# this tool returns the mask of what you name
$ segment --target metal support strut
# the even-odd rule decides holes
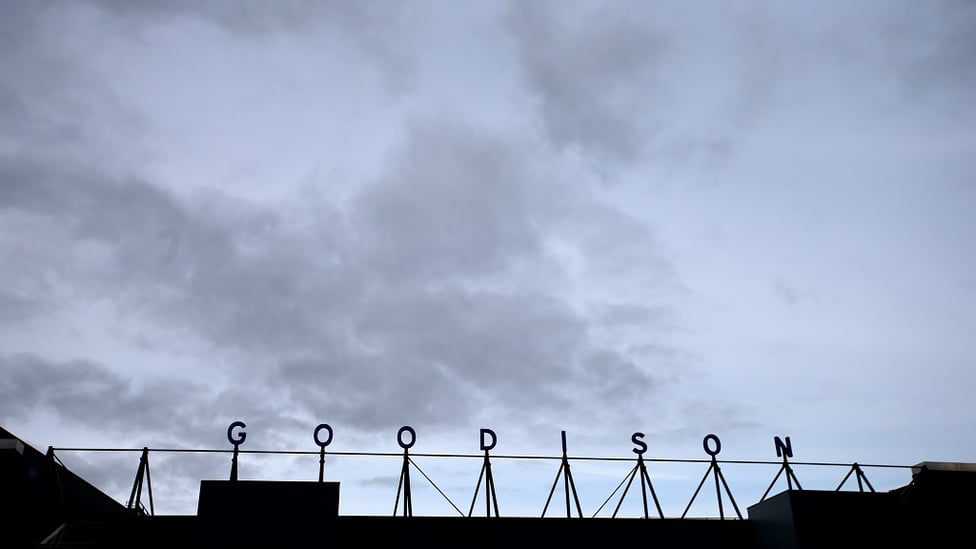
[[[875,490],[869,481],[858,463],[853,463],[851,468],[840,483],[835,491],[840,491],[851,475],[856,473],[856,477],[858,486],[860,492],[864,492],[864,485],[865,483],[871,492],[875,492]]]
[[[437,491],[457,512],[461,516],[465,516],[462,512],[418,465],[411,460],[409,456],[409,448],[413,446],[416,441],[416,433],[413,428],[404,425],[397,434],[398,443],[404,451],[400,479],[398,486],[396,500],[393,515],[396,516],[399,506],[401,492],[403,496],[404,508],[403,517],[413,517],[411,486],[409,473],[412,464],[423,476]],[[410,433],[410,442],[406,442],[403,438],[404,433]]]
[[[782,473],[786,472],[786,477],[788,488],[791,492],[793,488],[794,481],[798,490],[803,490],[788,461],[787,456],[784,452],[783,454],[783,464],[762,496],[759,501],[761,502],[765,500],[770,491]]]
[[[483,466],[479,475],[474,494],[469,511],[468,516],[472,516],[476,500],[481,486],[481,482],[484,477],[485,481],[486,503],[486,516],[490,517],[492,512],[492,505],[494,509],[494,516],[499,517],[497,498],[492,473],[489,455],[489,452],[486,448],[485,453]]]
[[[612,515],[612,519],[616,517],[619,510],[633,481],[636,475],[640,475],[644,518],[649,518],[649,512],[647,494],[649,490],[655,504],[659,518],[664,518],[663,512],[647,471],[645,463],[642,454],[638,454],[638,459],[637,463],[630,473],[626,485],[619,501]]]
[[[322,483],[324,480],[325,453],[325,446],[320,447],[319,461],[318,482]]]
[[[724,511],[721,491],[721,487],[724,487],[726,493],[734,508],[739,519],[743,518],[725,479],[722,473],[716,457],[720,451],[721,445],[718,437],[713,434],[708,434],[703,441],[703,446],[707,454],[711,455],[711,462],[702,480],[699,484],[695,492],[681,516],[683,520],[708,477],[709,473],[713,473],[714,477],[716,493],[720,518],[724,520]],[[715,447],[710,449],[709,442]]]
[[[571,473],[567,454],[566,431],[561,431],[562,449],[563,451],[561,464],[548,497],[541,516],[544,517],[556,488],[561,473],[563,475],[565,496],[566,512],[567,519],[571,517],[570,496],[571,491],[574,499],[578,517],[582,518],[582,511],[577,491]]]
[[[232,459],[232,463],[229,481],[238,481],[238,464],[239,448],[239,444],[234,444]]]
[[[408,517],[412,517],[412,501],[409,472],[409,467],[410,461],[408,453],[408,448],[404,446],[403,462],[397,492],[396,500],[393,515],[396,516],[399,505],[401,492],[402,490],[404,506],[403,511],[403,516]]]
[[[145,506],[141,503],[141,499],[144,483],[144,479],[148,489],[149,505],[149,515],[154,516],[154,507],[150,468],[149,465],[149,448],[144,446],[139,465],[131,492],[127,504],[127,508],[135,511],[140,514],[146,514]]]

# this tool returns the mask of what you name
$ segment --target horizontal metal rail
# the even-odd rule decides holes
[[[56,452],[142,452],[146,448],[51,447]],[[402,458],[404,452],[366,452],[344,451],[325,451],[325,456],[376,457],[391,457]],[[238,454],[277,455],[320,455],[320,450],[251,450],[239,449]],[[151,448],[150,448],[149,452],[170,453],[209,453],[234,454],[234,449]],[[410,452],[410,457],[484,459],[484,454],[440,453],[430,453]],[[491,459],[514,460],[547,460],[560,461],[564,456],[491,454]],[[580,461],[634,462],[636,457],[590,456],[578,456],[568,455],[569,460]],[[711,463],[711,458],[658,458],[644,457],[644,462],[671,463],[698,463],[707,464]],[[721,464],[782,465],[782,460],[746,460],[720,459]],[[855,462],[807,462],[790,460],[790,465],[850,467]],[[915,465],[883,464],[874,464],[857,462],[861,467],[911,469]]]

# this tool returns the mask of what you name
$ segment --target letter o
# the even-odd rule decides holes
[[[416,432],[412,427],[408,426],[404,426],[399,429],[397,436],[397,440],[400,447],[406,450],[412,447],[416,441]],[[403,434],[406,432],[410,433],[411,438],[408,444],[403,439]]]
[[[241,421],[236,421],[231,423],[227,431],[227,438],[230,443],[235,446],[242,444],[246,439],[246,432],[242,431],[239,432],[239,437],[235,438],[233,435],[233,430],[236,428],[246,428],[246,424]]]
[[[703,442],[703,447],[705,452],[709,455],[713,457],[719,454],[721,450],[721,443],[719,438],[714,434],[709,434],[704,437]],[[713,441],[714,445],[714,449],[710,448],[709,441]]]
[[[318,425],[315,429],[313,433],[313,439],[317,445],[323,448],[331,444],[333,437],[333,430],[331,426],[327,423],[323,423]],[[328,431],[328,437],[324,441],[319,438],[319,433],[323,430]]]

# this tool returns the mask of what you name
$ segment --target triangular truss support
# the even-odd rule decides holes
[[[783,464],[762,496],[759,501],[764,501],[780,476],[785,472],[785,476],[789,491],[793,491],[793,485],[795,482],[797,490],[802,490],[802,487],[791,467],[788,461],[786,453],[783,453]]]
[[[734,508],[739,519],[743,518],[741,513],[734,499],[714,454],[711,456],[711,462],[696,490],[681,516],[683,520],[700,491],[708,477],[709,473],[713,473],[718,504],[718,508],[721,520],[725,518],[721,491],[721,487],[724,487],[726,493]]]
[[[485,452],[483,465],[479,475],[475,490],[469,510],[468,517],[472,516],[474,508],[483,478],[485,482],[485,494],[486,516],[491,517],[493,508],[495,517],[499,517],[497,498],[492,473],[489,452],[486,448]]]
[[[843,486],[851,476],[853,474],[855,474],[860,492],[864,492],[864,485],[866,484],[870,492],[875,492],[875,490],[869,481],[858,463],[853,463],[851,468],[840,483],[835,491],[840,491]]]
[[[643,459],[643,454],[639,452],[636,466],[632,468],[628,474],[607,498],[593,516],[596,517],[603,508],[623,485],[624,489],[611,517],[615,519],[635,477],[640,476],[643,507],[643,518],[647,519],[650,518],[648,500],[647,496],[649,491],[654,502],[659,518],[664,518],[663,512],[652,483],[646,469],[646,465]]]
[[[403,517],[413,517],[413,512],[410,476],[410,470],[411,466],[417,469],[423,476],[452,507],[457,511],[460,516],[464,516],[463,512],[447,496],[433,481],[409,456],[408,450],[409,446],[404,446],[403,462],[397,492],[393,515],[396,516],[398,512],[402,493],[403,509]]]
[[[397,515],[402,493],[403,497],[403,517],[413,517],[412,506],[412,497],[410,481],[410,460],[407,448],[404,448],[403,461],[397,492],[396,500],[393,515]]]
[[[63,504],[64,502],[64,491],[61,479],[60,468],[66,468],[59,458],[55,454],[55,450],[53,446],[49,446],[45,456],[48,461],[48,466],[52,474],[55,479],[58,492],[59,501]]]
[[[146,514],[146,509],[141,500],[144,484],[148,490],[149,506],[149,515],[154,516],[154,509],[153,494],[151,480],[151,474],[149,464],[149,451],[148,447],[144,447],[130,496],[127,504],[127,508],[135,511],[140,514]]]
[[[583,516],[578,494],[572,477],[567,453],[566,432],[561,431],[562,448],[563,452],[560,466],[542,512],[542,517],[545,517],[546,512],[558,484],[560,475],[562,475],[564,480],[565,501],[566,509],[566,517],[571,519],[572,515],[570,504],[570,494],[572,494],[577,513],[577,517],[582,518]]]

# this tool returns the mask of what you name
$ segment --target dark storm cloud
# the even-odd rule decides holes
[[[525,264],[542,265],[557,273],[560,267],[545,251],[544,240],[570,216],[578,219],[574,230],[590,235],[606,255],[617,245],[628,247],[634,243],[600,239],[599,234],[632,233],[625,222],[616,230],[606,211],[590,209],[567,189],[534,177],[511,144],[461,129],[426,129],[415,134],[387,175],[362,191],[345,217],[322,205],[312,229],[293,230],[282,213],[215,194],[189,202],[149,184],[136,181],[117,182],[72,167],[64,169],[9,159],[0,162],[0,210],[60,228],[45,245],[53,250],[89,242],[98,252],[92,261],[59,265],[55,276],[78,296],[110,300],[163,326],[180,326],[223,348],[240,349],[259,360],[281,364],[278,370],[261,372],[311,414],[326,413],[358,427],[373,429],[409,414],[419,422],[464,422],[479,403],[546,414],[568,404],[568,394],[598,397],[609,387],[655,387],[648,373],[587,338],[588,320],[558,297],[558,289],[520,289],[512,273]],[[89,366],[85,370],[99,383],[89,386],[90,403],[71,396],[65,403],[84,408],[125,382]],[[617,365],[598,375],[593,356]],[[241,409],[242,397],[225,408]],[[626,265],[612,263],[607,270],[626,269]],[[144,422],[146,418],[125,416],[125,421]],[[17,265],[9,265],[10,275],[18,275]]]
[[[426,424],[460,425],[469,420],[472,408],[490,407],[502,410],[531,410],[541,416],[567,401],[562,392],[578,382],[574,367],[575,355],[586,346],[582,320],[557,301],[540,296],[456,291],[427,292],[420,288],[400,288],[366,305],[360,313],[365,317],[352,328],[356,338],[343,355],[332,351],[319,357],[283,364],[279,383],[306,407],[343,422],[375,430],[402,417]]]
[[[815,4],[752,3],[723,6],[669,2],[515,3],[509,18],[527,91],[536,98],[540,123],[550,141],[559,148],[576,149],[608,166],[649,161],[682,169],[712,170],[728,160],[748,133],[783,109],[802,108],[801,102],[826,114],[845,107],[854,112],[889,108],[885,101],[924,100],[925,106],[912,105],[931,113],[933,104],[952,114],[966,108],[976,82],[976,72],[969,61],[976,52],[976,9],[971,2],[944,1],[923,3],[903,2],[862,3],[834,11]]]
[[[966,101],[976,84],[976,73],[968,62],[975,50],[976,8],[970,1],[942,0],[933,2],[865,2],[844,10],[826,10],[816,5],[791,6],[785,4],[757,5],[747,12],[763,22],[752,45],[769,51],[763,58],[766,62],[755,75],[767,78],[769,88],[794,95],[809,91],[809,105],[821,107],[854,106],[868,111],[891,106],[886,102],[894,99],[905,111],[888,115],[896,119],[909,112],[925,112],[926,118],[946,116],[930,107],[948,103],[950,112]],[[797,100],[784,96],[779,100],[792,102]]]
[[[164,322],[187,323],[218,344],[248,350],[297,348],[322,336],[314,315],[328,313],[331,301],[318,292],[329,289],[327,277],[316,281],[317,264],[330,256],[328,237],[314,242],[288,239],[281,215],[223,197],[202,197],[192,205],[153,185],[136,181],[118,182],[70,164],[65,169],[24,160],[0,159],[0,211],[38,217],[61,229],[56,240],[33,243],[38,246],[71,248],[88,242],[104,255],[89,266],[66,262],[55,269],[69,285],[86,285],[86,289],[139,310],[149,309]],[[322,246],[322,252],[307,257],[305,246]],[[313,303],[323,308],[317,310],[301,308]],[[11,274],[19,272],[18,265],[10,264]]]
[[[205,393],[202,388],[184,380],[155,380],[138,384],[96,363],[85,361],[56,362],[32,355],[2,355],[0,359],[0,369],[4,372],[5,382],[0,390],[0,415],[9,418],[23,417],[40,412],[53,412],[74,426],[96,427],[116,432],[131,433],[134,427],[154,432],[156,436],[171,436],[196,423],[197,409]]]
[[[722,165],[734,151],[737,134],[751,126],[769,98],[770,67],[774,65],[776,46],[762,42],[762,14],[747,13],[749,9],[710,5],[705,11],[687,3],[657,2],[600,2],[584,3],[534,2],[514,4],[508,21],[514,37],[526,90],[536,99],[539,120],[549,140],[557,147],[580,152],[606,174],[615,174],[615,169],[652,162],[661,167],[711,171]]]
[[[0,21],[0,63],[4,68],[0,75],[0,150],[44,148],[48,154],[54,151],[62,152],[62,146],[75,144],[84,133],[79,123],[80,113],[74,111],[75,121],[51,108],[56,104],[78,107],[83,102],[78,96],[86,96],[87,89],[74,89],[74,98],[71,89],[79,70],[65,57],[62,46],[46,39],[58,26],[47,19],[53,12],[57,21],[56,11],[48,4],[29,2],[14,2],[3,5],[3,17]]]
[[[507,141],[496,136],[482,136],[472,129],[427,123],[412,129],[404,150],[400,151],[385,176],[359,195],[355,203],[355,228],[365,260],[379,272],[403,277],[432,279],[489,275],[505,269],[521,257],[538,252],[539,236],[534,224],[534,186],[545,186],[545,182],[532,182],[523,165],[524,161]]]
[[[636,304],[604,304],[595,308],[592,314],[602,324],[610,326],[646,326],[650,324],[661,323],[673,315],[667,310]],[[668,324],[664,324],[665,329]]]
[[[314,206],[316,218],[310,223],[289,224],[296,212],[273,210],[212,193],[189,202],[146,182],[114,180],[71,167],[62,168],[9,159],[0,162],[0,211],[59,228],[44,246],[54,249],[86,243],[95,250],[93,260],[59,265],[56,276],[78,296],[111,301],[161,326],[180,326],[221,349],[235,349],[279,368],[250,371],[235,400],[225,394],[225,409],[241,410],[249,392],[269,382],[310,415],[335,417],[352,426],[371,430],[409,416],[420,422],[462,424],[483,404],[514,413],[529,409],[543,421],[576,398],[597,399],[611,391],[634,397],[639,389],[660,390],[653,373],[588,336],[590,320],[559,297],[560,262],[547,251],[546,240],[557,236],[576,243],[598,271],[625,277],[637,267],[614,259],[604,266],[594,255],[612,259],[617,248],[629,249],[649,235],[602,207],[587,206],[585,186],[567,187],[534,171],[514,143],[460,128],[430,126],[414,132],[385,175],[359,193],[343,216],[325,204]],[[123,380],[86,369],[97,381],[87,399],[122,387]],[[548,284],[520,287],[525,264],[556,277]],[[673,274],[664,269],[657,276],[668,279]],[[282,415],[268,420],[290,421]]]
[[[154,376],[134,376],[123,364],[110,366],[86,360],[55,361],[31,354],[0,355],[0,371],[4,371],[5,383],[0,389],[0,415],[10,420],[39,415],[52,415],[61,427],[86,433],[97,432],[102,438],[109,435],[122,442],[115,445],[122,447],[142,446],[169,447],[226,448],[222,427],[243,416],[253,423],[252,429],[264,445],[286,447],[294,443],[284,434],[295,428],[305,430],[308,425],[269,405],[268,395],[255,390],[244,392],[233,386],[215,386],[208,384],[205,376],[192,380],[181,377],[168,377],[164,372]],[[191,461],[194,467],[202,467],[203,460]]]
[[[646,233],[584,200],[586,184],[567,185],[551,174],[536,171],[527,155],[512,141],[462,127],[430,124],[415,128],[383,176],[356,196],[347,218],[351,243],[346,268],[362,273],[354,308],[344,311],[346,339],[329,340],[320,354],[282,363],[279,384],[309,409],[372,429],[405,417],[425,423],[463,424],[479,409],[496,409],[500,417],[526,409],[542,421],[570,405],[574,394],[593,399],[623,375],[631,387],[651,387],[652,372],[626,366],[627,360],[589,338],[589,320],[558,295],[564,268],[546,247],[548,238],[565,238],[578,243],[584,254],[595,253],[594,238],[605,255],[618,247],[630,247],[634,239],[645,242]],[[529,264],[542,269],[542,276],[555,276],[548,284],[520,285],[520,269]],[[596,375],[594,356],[611,359],[602,375]],[[612,265],[619,276],[630,276],[628,266]],[[599,235],[616,233],[623,240],[602,240]],[[672,274],[665,270],[658,274],[665,279]]]
[[[913,5],[914,9],[910,17],[899,18],[890,24],[887,32],[898,38],[889,42],[895,47],[884,50],[883,57],[901,76],[902,83],[906,88],[928,95],[949,95],[948,100],[955,104],[960,101],[968,102],[976,90],[976,73],[971,62],[976,52],[976,4],[962,0],[948,0]]]
[[[364,32],[394,16],[399,6],[392,4],[374,4],[343,0],[326,2],[319,2],[312,0],[281,0],[271,3],[258,0],[211,0],[202,2],[190,0],[149,0],[137,2],[130,2],[123,0],[88,0],[91,5],[129,17],[150,20],[165,20],[182,16],[199,17],[220,25],[244,32],[272,32],[322,28],[323,23],[331,31],[348,32],[357,32],[357,28]]]
[[[24,47],[34,45],[32,38],[42,20],[41,16],[47,13],[49,6],[44,3],[34,2],[8,2],[3,6],[4,16],[0,21],[0,42],[5,46],[0,55],[12,57],[21,52]]]
[[[642,152],[645,140],[654,129],[643,126],[642,117],[646,111],[661,108],[656,102],[662,77],[661,60],[672,46],[666,36],[622,11],[610,10],[593,3],[581,18],[568,14],[564,3],[515,3],[511,19],[527,84],[538,95],[540,115],[549,136],[558,147],[576,147],[613,160],[632,160]]]
[[[215,0],[202,2],[190,0],[153,0],[134,2],[123,0],[88,0],[88,4],[107,14],[115,14],[125,23],[134,22],[144,25],[165,25],[177,21],[195,20],[205,22],[244,38],[286,38],[297,34],[301,34],[325,38],[340,48],[363,55],[363,61],[379,68],[390,85],[398,87],[405,83],[410,71],[409,62],[397,45],[403,22],[403,7],[395,3],[376,3],[345,0],[322,2],[311,0],[283,0],[272,2],[256,0]]]
[[[60,309],[106,303],[148,325],[147,329],[180,330],[218,352],[245,359],[201,368],[199,384],[235,379],[233,387],[209,388],[158,381],[152,393],[118,373],[124,365],[53,361],[42,356],[6,358],[5,367],[16,373],[18,394],[66,417],[81,409],[80,417],[119,430],[154,428],[175,435],[160,416],[126,415],[106,395],[119,394],[123,403],[188,401],[181,413],[197,441],[227,419],[214,410],[245,415],[256,424],[308,427],[291,412],[329,418],[354,428],[373,430],[406,420],[460,426],[487,412],[517,424],[558,422],[568,414],[583,415],[590,421],[635,414],[636,402],[667,392],[688,355],[674,350],[632,353],[633,344],[616,346],[593,335],[607,326],[652,331],[668,324],[671,311],[646,297],[677,278],[647,226],[597,199],[584,174],[562,175],[550,150],[522,137],[490,132],[434,118],[412,123],[380,176],[355,188],[347,204],[337,205],[314,194],[298,195],[277,205],[256,204],[221,192],[180,193],[131,169],[123,176],[85,155],[95,147],[89,119],[135,132],[102,83],[76,68],[58,77],[55,66],[71,66],[69,52],[31,48],[20,60],[50,56],[46,87],[34,86],[28,62],[0,79],[0,90],[12,99],[0,107],[0,119],[11,121],[0,136],[21,146],[0,156],[0,221],[25,238],[0,241],[4,278],[17,281],[17,291],[0,294],[20,315],[54,319]],[[554,58],[532,59],[538,77],[555,71],[557,85],[535,82],[554,97],[548,111],[560,146],[606,147],[607,154],[635,155],[641,129],[622,113],[640,98],[622,90],[622,106]],[[653,81],[653,63],[630,50],[664,47],[657,37],[616,18],[590,38],[608,40],[604,53],[550,51],[527,44],[525,55],[571,56],[623,90],[634,72]],[[179,13],[201,18],[225,4],[94,5],[152,22]],[[574,284],[602,289],[585,308],[573,302]],[[583,111],[579,120],[555,120],[574,108]],[[31,367],[58,381],[46,388]],[[607,57],[632,65],[623,69],[603,64]],[[596,402],[612,394],[618,404],[607,408]],[[646,407],[669,406],[665,398],[650,399]],[[526,24],[551,24],[531,17]],[[74,103],[74,94],[93,101]],[[48,141],[52,127],[61,138]]]
[[[20,319],[24,317],[29,313],[31,306],[31,301],[20,296],[7,293],[7,290],[0,290],[0,305],[0,326]]]

